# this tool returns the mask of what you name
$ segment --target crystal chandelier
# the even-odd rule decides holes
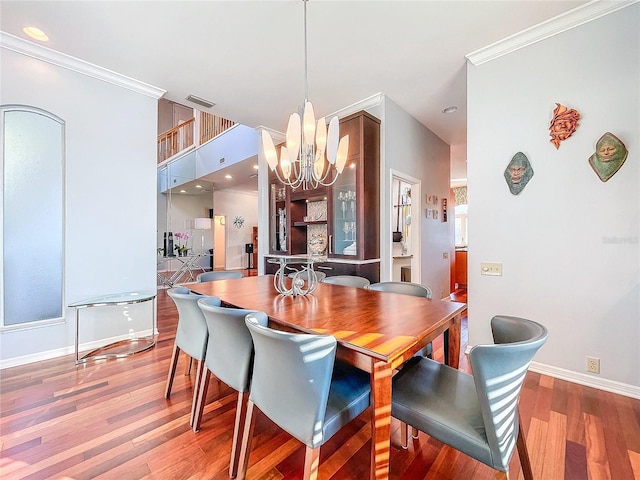
[[[339,139],[339,122],[337,116],[333,117],[329,123],[328,130],[324,117],[320,118],[316,124],[314,109],[308,97],[307,62],[307,16],[306,12],[307,0],[302,0],[304,4],[305,99],[302,123],[300,116],[297,112],[292,113],[289,119],[286,134],[286,146],[281,147],[279,162],[272,137],[266,130],[262,130],[262,144],[265,157],[270,168],[276,175],[280,182],[289,186],[294,190],[300,187],[304,190],[314,189],[321,185],[326,186],[333,185],[343,170],[347,159],[349,143],[349,135]]]

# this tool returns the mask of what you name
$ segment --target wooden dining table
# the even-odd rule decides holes
[[[370,373],[372,414],[371,469],[370,478],[376,480],[389,479],[391,419],[391,382],[393,371],[440,334],[448,332],[448,364],[457,369],[460,353],[461,313],[467,307],[464,303],[436,300],[324,283],[320,283],[314,293],[304,296],[284,296],[275,291],[272,274],[183,285],[198,293],[219,297],[226,306],[263,311],[267,314],[271,327],[290,331],[333,335],[338,341],[337,357]]]

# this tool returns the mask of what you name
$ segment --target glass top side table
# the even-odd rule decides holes
[[[109,358],[121,358],[150,349],[156,344],[156,326],[157,318],[155,300],[157,292],[124,292],[99,296],[86,299],[69,304],[68,307],[76,309],[75,330],[75,364],[85,363],[90,360],[97,360]],[[106,345],[93,350],[81,357],[79,355],[79,342],[80,310],[87,308],[130,305],[145,302],[151,302],[152,306],[152,334],[147,337],[133,337]],[[116,348],[130,344],[133,347],[123,352],[108,352],[98,353],[98,352]]]
[[[268,262],[280,265],[274,277],[274,288],[281,294],[289,296],[307,295],[313,292],[317,288],[318,280],[316,273],[313,269],[314,263],[320,263],[324,262],[328,259],[323,256],[311,256],[302,255],[298,256],[285,256],[270,258],[267,259]],[[289,276],[288,271],[294,274],[291,280],[291,286],[288,288],[286,280]],[[300,266],[294,269],[293,265]]]

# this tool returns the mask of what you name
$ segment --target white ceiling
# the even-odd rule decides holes
[[[185,100],[189,93],[217,103],[209,112],[252,127],[264,126],[283,132],[290,113],[299,109],[305,97],[304,76],[303,4],[301,0],[253,1],[21,1],[1,0],[0,5],[0,30],[25,39],[22,27],[35,26],[46,32],[50,39],[44,46],[166,90],[166,99],[203,109]],[[465,55],[586,3],[582,1],[399,1],[345,1],[311,0],[307,3],[309,100],[313,102],[317,117],[330,114],[377,93],[383,93],[454,148],[452,179],[466,173],[466,96]],[[458,107],[457,113],[446,115],[441,110],[454,105]]]

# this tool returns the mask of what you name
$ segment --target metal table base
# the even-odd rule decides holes
[[[124,293],[114,294],[91,298],[70,304],[69,307],[76,309],[75,334],[75,364],[85,363],[90,360],[97,360],[111,358],[122,358],[148,350],[153,347],[156,343],[157,317],[155,299],[157,295],[156,292],[128,292]],[[152,301],[152,332],[151,336],[143,337],[134,337],[111,343],[93,350],[81,357],[80,358],[79,351],[80,310],[93,307],[114,306],[119,306],[147,302]],[[130,351],[118,353],[104,353],[98,354],[97,352],[129,344],[132,345],[138,343],[140,344]]]

